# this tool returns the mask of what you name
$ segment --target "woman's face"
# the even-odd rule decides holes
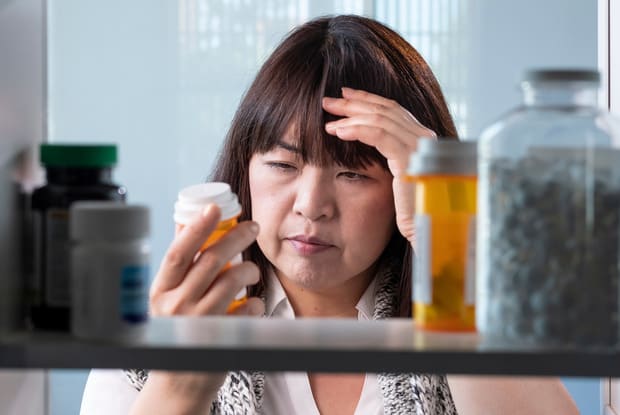
[[[263,253],[274,266],[280,278],[284,277],[307,289],[320,290],[336,286],[358,277],[369,278],[370,268],[382,252],[395,229],[394,219],[395,215],[392,188],[392,175],[377,164],[365,169],[350,169],[336,165],[324,167],[303,163],[299,152],[290,139],[285,138],[272,150],[263,154],[255,154],[250,161],[249,178],[253,220],[259,223],[260,229],[257,241]]]

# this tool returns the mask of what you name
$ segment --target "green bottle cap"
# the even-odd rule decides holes
[[[57,167],[74,167],[97,168],[110,167],[115,165],[117,161],[117,146],[114,144],[80,144],[76,145],[72,144],[51,144],[45,143],[40,145],[40,161],[44,166]]]

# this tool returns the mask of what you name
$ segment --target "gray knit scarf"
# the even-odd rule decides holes
[[[449,388],[446,377],[442,375],[414,374],[409,373],[381,373],[377,376],[383,399],[385,415],[415,414],[420,415],[437,415],[441,414],[452,415],[457,414]],[[264,387],[265,372],[250,372],[240,371],[229,373],[211,408],[211,415],[252,415],[261,413],[261,409]],[[397,292],[400,275],[393,270],[399,267],[387,266],[377,274],[377,292],[375,300],[375,309],[373,319],[378,320],[389,318],[394,315],[395,300],[398,296]],[[128,380],[137,390],[141,390],[148,377],[148,371],[141,369],[126,369],[125,373]]]

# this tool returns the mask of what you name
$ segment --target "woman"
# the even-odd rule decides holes
[[[410,45],[393,31],[375,21],[354,15],[315,19],[293,31],[266,61],[242,101],[234,119],[213,178],[230,183],[244,207],[244,222],[195,260],[195,253],[218,221],[219,211],[210,205],[201,218],[177,235],[162,263],[151,290],[151,313],[156,316],[183,314],[198,315],[222,314],[242,286],[250,285],[253,296],[237,313],[273,317],[343,317],[374,319],[411,316],[411,245],[414,241],[411,188],[401,180],[409,155],[422,137],[456,137],[456,131],[438,83],[426,63]],[[89,413],[96,396],[116,385],[125,402],[123,409],[134,414],[162,413],[285,414],[400,414],[509,413],[517,408],[524,413],[573,413],[577,410],[558,380],[533,381],[410,374],[366,374],[338,375],[271,373],[187,374],[131,370],[125,376],[93,374],[85,391],[83,413]],[[247,261],[220,274],[221,265],[244,249]]]

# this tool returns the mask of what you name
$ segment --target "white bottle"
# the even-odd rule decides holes
[[[149,211],[147,207],[138,205],[126,205],[115,202],[99,201],[74,202],[70,210],[71,263],[72,333],[79,338],[104,339],[127,339],[141,336],[142,328],[148,317],[149,259]]]

